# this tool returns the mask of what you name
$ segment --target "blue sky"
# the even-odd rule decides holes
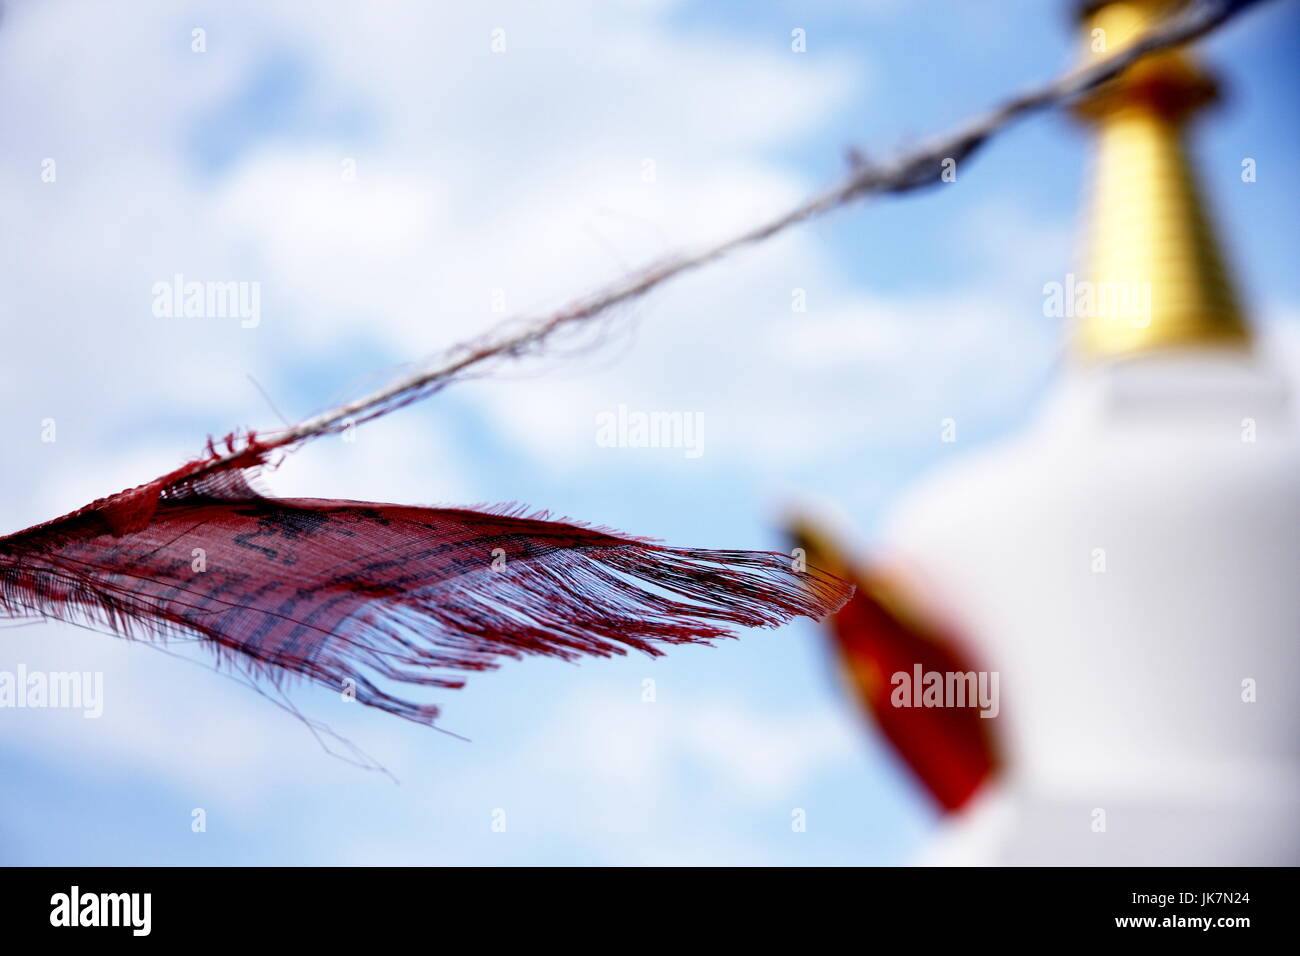
[[[252,375],[287,416],[299,417],[493,323],[492,290],[517,314],[552,306],[647,259],[751,224],[840,174],[849,145],[875,156],[941,129],[1068,64],[1074,48],[1063,3],[805,2],[573,2],[317,5],[133,3],[128,12],[75,2],[11,3],[0,36],[0,92],[10,129],[1,153],[6,338],[0,525],[13,531],[162,473],[232,426],[275,423]],[[52,623],[3,631],[0,669],[102,670],[106,712],[0,711],[0,863],[742,863],[905,863],[925,845],[937,816],[842,694],[816,628],[803,623],[653,660],[512,663],[443,698],[445,725],[471,744],[342,704],[328,691],[299,687],[293,701],[381,761],[401,783],[329,757],[300,723],[179,647],[182,658]],[[782,548],[775,521],[792,500],[835,509],[864,550],[915,477],[1019,427],[1051,386],[1061,351],[1061,331],[1042,315],[1042,285],[1069,272],[1088,143],[1071,120],[1046,115],[1013,130],[928,194],[861,205],[695,275],[619,314],[627,331],[602,352],[465,385],[363,429],[354,445],[326,440],[292,458],[266,482],[278,493],[424,503],[518,502],[686,545]],[[1203,51],[1226,78],[1229,99],[1198,131],[1202,178],[1267,349],[1300,367],[1296,254],[1295,4],[1274,3],[1233,25]],[[149,310],[151,285],[174,275],[261,282],[264,320],[255,330],[220,320],[158,320]],[[595,416],[615,407],[703,413],[706,452],[598,447]],[[942,417],[961,423],[955,446],[937,441]],[[1240,161],[1257,159],[1258,182],[1241,183]],[[807,30],[807,53],[790,51],[793,28]],[[808,312],[791,312],[792,289],[805,290]],[[43,420],[57,421],[58,441],[40,442]],[[57,161],[56,182],[40,180],[44,158]],[[206,811],[207,832],[191,831],[193,809]],[[193,28],[205,29],[206,52],[191,51]],[[490,52],[495,28],[505,29],[506,51]],[[791,831],[794,811],[806,811],[807,832]]]

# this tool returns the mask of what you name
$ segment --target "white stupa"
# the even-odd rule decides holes
[[[1250,341],[1182,150],[1183,123],[1214,93],[1212,85],[1181,51],[1148,58],[1082,107],[1098,139],[1086,270],[1075,285],[1074,358],[1033,427],[1010,443],[969,457],[921,485],[896,511],[884,555],[905,569],[922,597],[949,610],[988,668],[1000,673],[1003,772],[959,814],[950,817],[928,862],[1030,864],[1300,864],[1300,436],[1288,384]],[[1106,55],[1130,41],[1171,3],[1167,0],[1090,4],[1083,33],[1090,55]]]

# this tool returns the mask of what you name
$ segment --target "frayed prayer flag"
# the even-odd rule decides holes
[[[336,500],[275,498],[257,493],[250,480],[269,451],[251,435],[242,445],[229,437],[226,447],[153,481],[0,540],[0,616],[53,619],[98,627],[128,638],[200,637],[216,652],[220,663],[277,686],[294,675],[355,695],[356,700],[419,723],[433,724],[438,705],[395,696],[382,686],[391,682],[425,688],[460,688],[466,673],[495,668],[501,659],[537,655],[566,659],[623,654],[630,648],[657,656],[665,645],[708,642],[729,635],[728,627],[776,626],[798,615],[821,617],[841,607],[853,588],[829,575],[794,570],[789,556],[778,553],[676,548],[513,508],[433,508]]]

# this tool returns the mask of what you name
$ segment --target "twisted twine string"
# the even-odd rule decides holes
[[[247,460],[251,449],[260,455],[371,420],[426,397],[495,359],[516,359],[538,352],[562,330],[592,320],[618,305],[631,302],[675,278],[719,260],[744,247],[760,243],[799,224],[869,195],[910,192],[941,182],[945,161],[962,162],[997,134],[1030,115],[1064,105],[1108,82],[1143,57],[1201,38],[1262,0],[1195,0],[1152,27],[1142,38],[1106,59],[1069,70],[1048,83],[1028,89],[955,129],[881,163],[858,163],[844,179],[777,216],[694,253],[676,255],[643,268],[541,317],[509,320],[480,337],[451,348],[439,361],[396,379],[372,393],[317,414],[289,428],[257,436],[250,434],[245,448],[229,438],[224,452],[213,448],[210,459],[188,475],[193,478]]]

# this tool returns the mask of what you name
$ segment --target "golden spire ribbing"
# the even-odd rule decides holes
[[[1077,349],[1087,358],[1115,356],[1162,346],[1248,345],[1249,335],[1202,204],[1184,146],[1183,127],[1194,112],[1215,97],[1215,86],[1181,50],[1151,55],[1085,100],[1078,110],[1096,127],[1097,151],[1085,265],[1089,306],[1078,310]],[[1181,0],[1122,0],[1092,4],[1083,21],[1085,57],[1106,57],[1130,43]]]

